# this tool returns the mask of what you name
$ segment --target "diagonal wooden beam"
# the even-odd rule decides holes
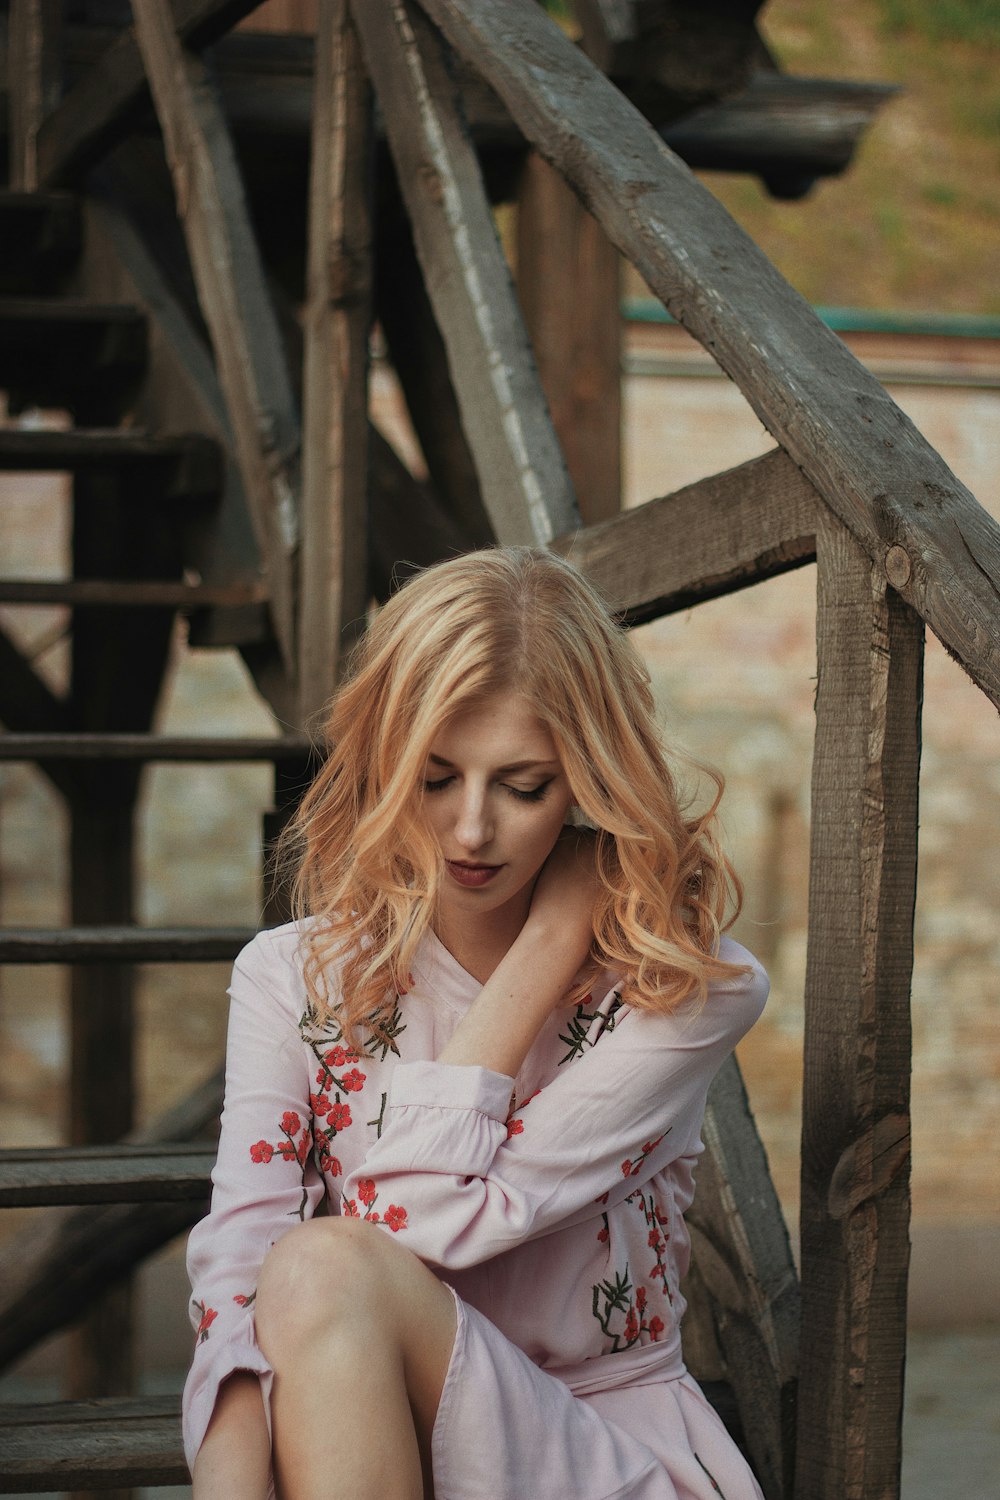
[[[1000,707],[1000,529],[881,387],[666,146],[647,122],[532,0],[419,0],[461,56],[480,69],[528,138],[566,178],[670,311],[698,338],[739,386],[750,404],[886,578],[920,614],[991,700]]]
[[[440,39],[408,0],[353,0],[354,14],[379,101],[431,301],[445,341],[462,420],[477,467],[485,505],[499,541],[542,545],[578,521],[567,471],[555,437],[471,141],[458,106],[458,96]]]
[[[733,469],[696,482],[668,496],[649,501],[607,521],[556,539],[554,547],[588,575],[614,610],[632,626],[748,586],[814,560],[819,503],[815,490],[782,450],[777,449]]]
[[[277,324],[245,202],[241,177],[225,118],[206,65],[178,41],[167,0],[134,0],[135,31],[147,70],[175,186],[178,209],[230,419],[237,458],[269,586],[271,617],[287,671],[294,676],[294,555],[297,544],[300,441],[299,420]]]
[[[36,140],[38,182],[43,187],[75,182],[126,134],[149,97],[146,70],[134,28],[123,29],[103,57],[79,80],[53,111],[41,121]],[[171,12],[176,33],[191,48],[207,46],[257,6],[261,0],[172,0]]]
[[[367,605],[367,383],[371,285],[371,94],[347,0],[326,0],[318,15],[310,189],[304,355],[302,536],[300,553],[299,698],[302,721],[321,707],[334,690],[342,651],[362,629]]]

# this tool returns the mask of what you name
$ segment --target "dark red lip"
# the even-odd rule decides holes
[[[489,882],[503,866],[475,864],[450,860],[445,860],[451,877],[458,883],[468,888],[479,887]]]

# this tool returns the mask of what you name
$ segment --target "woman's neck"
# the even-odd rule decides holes
[[[516,908],[509,911],[505,908],[489,913],[485,918],[473,917],[466,913],[440,912],[434,924],[434,930],[442,944],[468,974],[485,984],[514,942],[524,925],[527,915],[527,906],[519,903]]]

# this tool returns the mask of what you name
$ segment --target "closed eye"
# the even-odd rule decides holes
[[[517,799],[532,802],[538,802],[542,800],[555,778],[551,778],[537,787],[529,790],[522,789],[506,784],[505,789]]]

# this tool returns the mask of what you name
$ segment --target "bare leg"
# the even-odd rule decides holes
[[[456,1333],[456,1314],[451,1294],[416,1257],[381,1230],[354,1219],[329,1218],[310,1221],[285,1235],[265,1259],[255,1306],[258,1340],[275,1372],[272,1404],[276,1485],[282,1500],[431,1500],[430,1439]]]

